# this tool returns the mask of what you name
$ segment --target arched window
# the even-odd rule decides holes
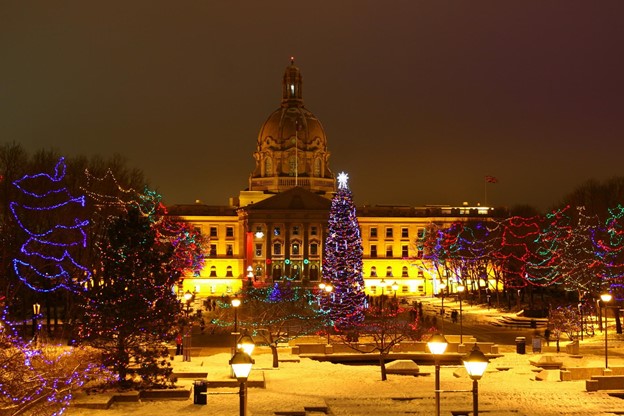
[[[388,265],[386,273],[386,277],[393,277],[392,271],[392,267]]]
[[[370,277],[377,277],[377,273],[376,268],[375,266],[372,266],[370,270]]]
[[[280,280],[282,274],[281,265],[277,264],[275,264],[273,268],[273,272],[272,274],[273,280]]]
[[[322,176],[321,175],[321,160],[317,158],[314,162],[313,176],[318,177]]]
[[[210,272],[209,277],[217,277],[216,269],[216,265],[215,267],[214,265],[210,267]]]
[[[273,173],[273,165],[272,158],[268,157],[265,160],[265,175],[267,176],[271,176]]]
[[[319,278],[319,273],[317,265],[311,265],[309,272],[309,279],[312,281],[317,281]]]
[[[408,268],[407,266],[403,266],[402,269],[402,277],[409,277],[408,272]]]
[[[233,277],[232,268],[232,266],[227,266],[226,271],[226,277]]]

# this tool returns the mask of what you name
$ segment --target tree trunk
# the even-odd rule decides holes
[[[278,368],[279,366],[278,354],[277,347],[277,343],[273,343],[269,345],[272,353],[273,362],[272,363],[272,367],[274,368]]]
[[[381,372],[381,381],[385,381],[387,380],[387,376],[385,362],[385,355],[382,353],[380,353],[379,360]]]

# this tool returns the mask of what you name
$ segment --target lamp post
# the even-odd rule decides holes
[[[254,277],[253,268],[250,264],[247,268],[247,273],[248,285],[249,287],[253,286],[253,281]]]
[[[478,381],[483,375],[487,367],[489,361],[488,360],[475,343],[475,344],[472,350],[463,360],[464,365],[470,377],[473,381],[473,387],[472,391],[473,395],[473,415],[478,416]]]
[[[605,370],[608,370],[608,348],[607,313],[607,305],[612,299],[612,295],[609,293],[604,293],[600,295],[600,297],[603,303],[604,309],[604,324],[605,346]]]
[[[381,282],[380,280],[381,290],[380,308],[380,312],[383,314],[384,293],[384,291],[386,283],[384,279],[382,278]]]
[[[184,295],[184,297],[186,305],[185,313],[187,318],[188,318],[190,311],[190,303],[193,296],[193,294],[189,291],[191,290],[187,290]]]
[[[239,400],[240,416],[246,416],[247,412],[247,388],[246,383],[254,361],[248,354],[241,350],[238,350],[233,356],[229,362],[234,375],[240,384],[239,389]]]
[[[190,333],[192,329],[192,326],[190,322],[188,322],[189,326],[187,328],[184,332],[183,337],[182,353],[184,362],[191,362],[191,338]],[[190,303],[193,295],[188,289],[184,295],[185,303],[186,301],[186,308],[185,313],[187,320],[190,313]]]
[[[459,292],[460,309],[459,313],[460,323],[460,345],[463,344],[463,312],[462,303],[463,293],[465,289],[464,285],[460,284],[457,288],[458,294]]]
[[[38,336],[38,319],[40,312],[40,305],[39,303],[35,303],[34,305],[33,303],[33,308],[32,329],[32,333],[33,339],[36,343],[37,342]]]
[[[329,283],[321,283],[319,284],[319,288],[321,291],[321,296],[325,296],[329,299],[330,294],[333,290],[333,286]],[[331,343],[330,338],[330,325],[331,321],[328,315],[327,320],[327,341],[328,345]],[[328,307],[328,311],[329,313],[329,309]]]
[[[231,335],[233,339],[233,345],[231,351],[232,356],[234,356],[237,350],[238,330],[238,315],[237,311],[241,304],[241,299],[235,296],[235,297],[231,299],[230,303],[234,311],[234,329]],[[232,378],[235,374],[231,374]]]
[[[430,351],[434,356],[435,360],[435,388],[436,410],[436,416],[440,416],[440,367],[439,360],[438,356],[444,353],[448,345],[447,341],[443,335],[438,332],[431,337],[427,343],[427,345]]]

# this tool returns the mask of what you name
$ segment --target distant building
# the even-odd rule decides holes
[[[281,106],[270,115],[260,129],[254,155],[256,165],[249,179],[249,188],[243,191],[226,206],[211,206],[200,204],[169,206],[169,213],[190,222],[209,238],[205,268],[196,276],[185,276],[180,291],[196,291],[199,297],[230,295],[236,293],[246,284],[264,285],[289,277],[304,286],[313,287],[321,283],[322,257],[331,200],[336,188],[335,177],[330,169],[326,135],[321,123],[303,104],[303,79],[299,69],[292,60],[283,77]],[[363,239],[364,273],[367,294],[372,295],[422,296],[437,293],[440,278],[421,257],[422,248],[419,244],[425,234],[425,230],[432,222],[439,225],[490,217],[493,213],[492,208],[436,206],[415,207],[403,206],[364,206],[356,209]]]

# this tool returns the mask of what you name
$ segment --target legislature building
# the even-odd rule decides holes
[[[303,75],[292,59],[283,76],[281,105],[266,120],[259,130],[254,153],[255,167],[249,178],[249,186],[224,206],[212,206],[199,203],[169,206],[169,213],[193,224],[207,239],[206,260],[202,271],[192,276],[184,276],[180,291],[194,293],[200,298],[234,295],[246,284],[264,285],[290,278],[305,287],[316,287],[320,283],[323,251],[332,196],[336,189],[336,178],[329,165],[328,139],[321,123],[303,104]],[[357,214],[361,230],[363,249],[363,269],[366,291],[368,295],[424,296],[438,293],[440,281],[450,281],[448,276],[439,276],[436,270],[422,258],[422,242],[427,228],[434,224],[439,227],[459,221],[483,220],[496,214],[492,208],[465,205],[461,206],[357,206]],[[454,287],[448,287],[446,292],[454,292]]]

